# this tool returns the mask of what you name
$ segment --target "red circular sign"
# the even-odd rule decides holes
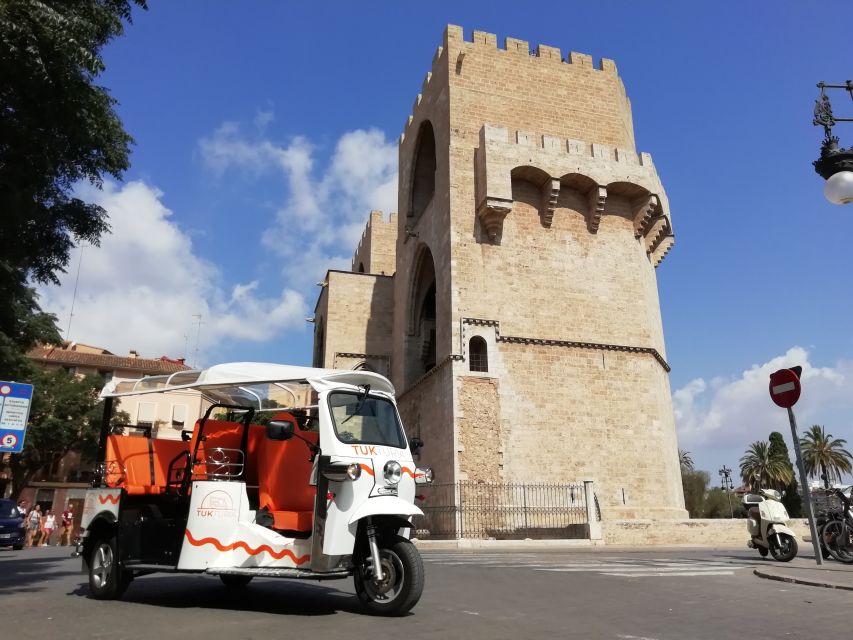
[[[801,387],[799,378],[795,372],[790,369],[782,369],[777,371],[770,376],[769,390],[772,401],[779,406],[785,408],[790,408],[798,401],[801,391]]]

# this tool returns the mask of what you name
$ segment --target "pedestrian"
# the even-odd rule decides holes
[[[25,546],[34,546],[36,541],[34,539],[40,527],[41,515],[41,509],[40,505],[36,504],[27,516],[27,529],[25,541]]]
[[[62,526],[59,544],[63,546],[69,545],[71,542],[73,534],[74,521],[74,517],[72,505],[70,503],[66,505],[66,510],[61,513],[61,524]]]
[[[24,500],[20,500],[18,503],[17,507],[19,512],[21,516],[25,518],[27,513],[27,502]]]
[[[56,517],[49,508],[44,514],[42,527],[43,533],[41,539],[41,546],[48,546],[52,534],[56,526]]]

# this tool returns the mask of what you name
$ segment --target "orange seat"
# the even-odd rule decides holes
[[[107,441],[106,459],[109,463],[105,476],[105,481],[108,486],[124,488],[130,495],[160,494],[166,490],[169,463],[181,452],[187,450],[187,443],[180,441],[161,439],[151,439],[140,436],[109,435]]]
[[[305,443],[296,438],[285,441],[278,441],[265,438],[257,450],[257,456],[260,506],[267,509],[274,518],[274,529],[305,532],[312,529],[316,488],[309,483],[313,466],[310,460],[311,452]],[[318,433],[300,430],[297,425],[295,433],[316,445],[319,438]],[[273,420],[286,420],[297,422],[290,413],[283,412],[273,416]]]
[[[193,478],[197,480],[208,480],[208,467],[205,463],[208,453],[214,448],[242,450],[243,425],[239,422],[209,419],[204,423],[203,440],[199,444],[193,467]],[[243,459],[245,471],[244,480],[248,485],[253,486],[258,485],[258,479],[256,459],[256,452],[259,442],[265,438],[265,428],[260,425],[250,425],[246,454]],[[198,421],[195,427],[190,445],[190,452],[194,451],[199,434]],[[235,456],[230,462],[239,462],[239,456]],[[229,467],[233,472],[239,471],[239,467]]]

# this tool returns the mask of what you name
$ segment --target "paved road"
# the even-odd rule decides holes
[[[366,637],[386,633],[391,637],[433,640],[451,638],[531,640],[535,638],[602,638],[622,640],[752,638],[810,638],[833,633],[848,637],[850,593],[761,580],[752,574],[752,567],[761,561],[752,552],[667,550],[619,553],[609,549],[562,552],[424,552],[427,580],[425,595],[412,614],[402,619],[379,619],[362,614],[349,580],[316,584],[257,579],[244,592],[231,596],[214,577],[152,576],[136,579],[121,602],[101,602],[89,599],[78,561],[67,557],[67,549],[53,548],[0,552],[0,628],[2,637],[43,640],[47,637],[143,639],[199,638],[231,640],[245,638],[311,637],[316,638]]]

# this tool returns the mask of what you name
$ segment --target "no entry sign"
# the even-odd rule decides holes
[[[779,406],[785,408],[790,408],[798,401],[801,391],[800,381],[796,371],[789,369],[781,369],[770,375],[769,391],[772,401]]]

